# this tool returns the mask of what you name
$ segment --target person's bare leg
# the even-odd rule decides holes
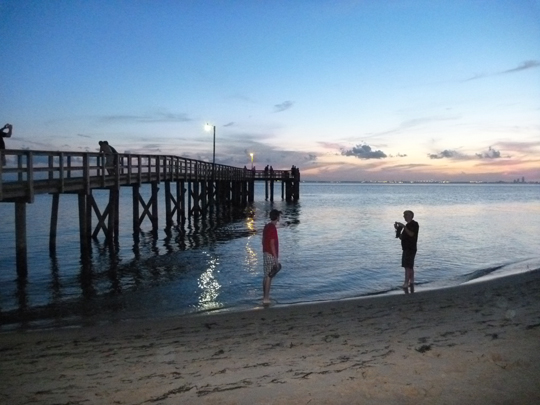
[[[403,288],[408,288],[409,284],[409,275],[408,268],[404,268],[405,278],[404,285],[403,283]]]
[[[413,286],[414,284],[414,267],[413,269],[412,267],[407,269],[408,271],[409,286]]]
[[[269,304],[270,302],[270,298],[269,298],[271,283],[272,279],[270,277],[266,276],[265,276],[263,280],[263,304]]]

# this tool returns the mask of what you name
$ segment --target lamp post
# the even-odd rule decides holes
[[[252,171],[254,166],[253,165],[253,163],[254,153],[250,153],[251,159],[251,167]]]
[[[215,125],[211,125],[207,123],[205,125],[205,130],[209,131],[212,130],[213,130],[213,150],[212,169],[212,178],[214,181],[215,175],[215,149],[216,131],[216,127]]]

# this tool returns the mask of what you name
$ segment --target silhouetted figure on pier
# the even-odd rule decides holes
[[[265,169],[264,170],[264,175],[266,179],[268,177],[269,169],[269,165],[266,165]]]
[[[5,150],[5,143],[3,138],[7,137],[11,137],[12,133],[12,125],[8,123],[6,123],[2,129],[0,131],[0,150]],[[3,167],[6,163],[6,158],[4,154],[2,154],[2,165]]]
[[[270,174],[270,177],[273,177],[274,175],[274,170],[272,166],[270,166],[269,170]]]
[[[106,164],[108,174],[115,174],[115,168],[118,158],[118,153],[115,148],[114,148],[108,144],[108,141],[99,141],[100,149],[100,153],[103,153],[105,158],[105,166]]]

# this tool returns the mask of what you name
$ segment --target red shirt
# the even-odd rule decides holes
[[[263,233],[262,243],[263,245],[263,252],[266,252],[272,254],[271,245],[271,240],[275,240],[276,254],[279,258],[279,243],[277,229],[274,224],[270,222],[270,223],[266,224]]]

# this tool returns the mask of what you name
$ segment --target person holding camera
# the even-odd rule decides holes
[[[4,126],[0,131],[0,150],[3,150],[2,151],[6,149],[4,139],[2,138],[7,137],[11,137],[12,133],[12,125],[8,123],[4,125]],[[1,157],[3,167],[6,163],[6,158],[4,154],[2,152],[2,159]]]
[[[414,213],[407,209],[403,214],[406,224],[399,222],[395,222],[394,227],[396,231],[396,238],[400,238],[402,249],[402,267],[404,267],[405,273],[405,281],[403,285],[403,289],[411,288],[411,292],[414,292],[414,261],[417,250],[417,244],[419,228],[419,224],[414,219]]]

